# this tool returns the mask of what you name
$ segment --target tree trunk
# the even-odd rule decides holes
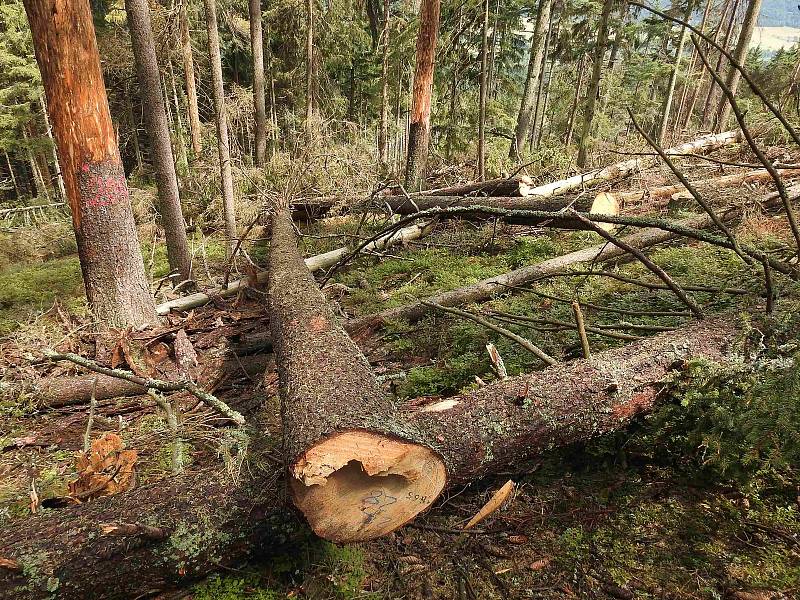
[[[181,208],[177,176],[165,106],[161,88],[160,72],[153,38],[149,6],[147,0],[125,0],[125,4],[137,74],[151,149],[151,158],[155,171],[159,202],[159,210],[165,235],[169,266],[172,271],[177,271],[183,281],[193,279],[186,232],[186,225]]]
[[[695,48],[692,44],[692,49],[687,78],[683,88],[681,100],[677,112],[677,119],[678,127],[685,129],[689,121],[694,108],[694,103],[704,75],[704,64],[699,77],[694,76],[697,66],[699,58]],[[706,4],[698,29],[704,34],[711,10],[713,6],[714,0],[707,0]],[[702,45],[705,43],[701,40],[697,41]]]
[[[411,121],[409,133],[405,181],[406,190],[421,190],[425,182],[430,134],[431,97],[434,79],[434,66],[440,14],[440,0],[422,0],[419,19],[419,31],[416,44],[416,63],[413,86]]]
[[[598,263],[616,259],[626,254],[625,250],[606,242],[598,245],[580,250],[500,275],[488,278],[471,285],[438,294],[426,301],[444,306],[456,306],[486,301],[497,293],[508,292],[509,288],[526,285],[545,275],[561,272],[574,265],[591,262]],[[347,331],[354,333],[380,326],[385,322],[401,320],[417,321],[434,309],[428,304],[421,302],[415,302],[395,308],[388,309],[376,314],[352,319],[347,324]],[[639,249],[646,248],[678,238],[676,234],[658,229],[644,229],[620,239],[629,246]],[[681,225],[702,229],[715,226],[712,220],[707,214],[679,221]],[[735,207],[719,215],[723,222],[730,222],[741,217],[743,210]],[[781,200],[776,200],[774,195],[769,195],[770,205],[776,205]]]
[[[582,54],[577,67],[577,80],[575,88],[575,93],[570,113],[565,141],[565,145],[567,146],[571,145],[576,121],[577,110],[584,80],[584,68],[586,60],[586,56]]]
[[[100,324],[107,327],[139,326],[156,320],[155,308],[146,277],[129,197],[109,110],[95,37],[91,12],[87,3],[75,3],[62,0],[25,0],[25,6],[31,28],[36,56],[41,72],[71,211],[86,292],[90,307]]]
[[[431,196],[416,196],[409,198],[402,196],[395,196],[382,198],[395,214],[410,215],[420,211],[433,208],[476,207],[470,214],[460,213],[457,218],[486,218],[490,216],[478,208],[479,206],[512,210],[560,211],[573,207],[577,212],[611,215],[619,215],[619,207],[613,194],[603,193],[592,199],[583,195],[576,197],[543,198],[534,196],[524,197],[507,196],[477,197]],[[525,216],[514,216],[498,217],[503,221],[513,224],[536,225],[545,223],[551,227],[561,227],[574,230],[581,230],[586,228],[582,221],[565,213],[562,218],[556,219]]]
[[[56,143],[53,134],[47,109],[45,97],[41,95],[40,100],[42,107],[43,116],[48,137],[52,145],[52,158],[56,174],[55,176],[59,193],[59,197],[63,202],[67,202],[66,190],[58,156],[56,147]]]
[[[306,0],[306,130],[309,134],[313,131],[314,108],[314,83],[313,79],[314,69],[314,25],[313,4],[314,0]]]
[[[9,172],[16,195],[17,199],[20,199],[22,195],[16,178],[12,163],[9,156],[7,152],[4,151],[4,153]]]
[[[664,146],[670,116],[672,109],[673,98],[679,71],[684,48],[688,34],[688,29],[684,25],[681,30],[681,34],[678,46],[676,50],[676,58],[671,73],[662,110],[662,116],[658,136],[659,145]],[[684,18],[688,21],[692,15],[686,14]]]
[[[211,65],[214,107],[218,139],[217,141],[220,167],[223,202],[223,211],[228,247],[227,254],[230,255],[237,241],[235,206],[228,125],[225,103],[225,97],[218,32],[216,8],[216,0],[204,0],[208,35],[209,56]]]
[[[388,136],[389,102],[389,42],[390,20],[390,0],[384,0],[383,15],[382,53],[381,70],[381,78],[380,82],[381,88],[380,120],[378,138],[378,149],[379,161],[382,168],[386,169],[388,165]]]
[[[533,188],[533,182],[528,176],[516,176],[509,178],[497,178],[485,181],[463,184],[411,193],[412,198],[419,196],[465,196],[469,195],[484,196],[529,196],[529,190]],[[394,189],[393,194],[399,194],[400,189]]]
[[[643,201],[652,201],[646,205],[648,209],[654,208],[665,200],[669,200],[674,194],[686,193],[686,188],[679,184],[625,192],[604,192],[603,194],[612,196],[623,208],[632,203]],[[770,173],[764,169],[759,169],[705,180],[693,181],[692,185],[700,189],[705,188],[716,191],[722,188],[732,187],[744,183],[760,183],[772,181]],[[783,180],[800,175],[800,169],[779,169],[778,172]],[[691,198],[690,203],[697,202]]]
[[[0,597],[27,600],[51,598],[55,592],[60,599],[140,597],[184,585],[216,570],[288,545],[302,529],[283,504],[282,468],[267,461],[251,460],[250,467],[242,470],[244,480],[234,483],[222,468],[179,476],[139,486],[128,492],[10,522],[0,529]],[[459,485],[502,470],[523,471],[526,460],[549,450],[617,430],[651,409],[663,396],[664,382],[674,378],[693,359],[725,364],[734,354],[739,332],[734,319],[712,319],[596,355],[591,360],[579,360],[531,374],[504,379],[467,394],[421,406],[407,407],[399,416],[432,444],[447,466],[447,485]],[[365,497],[354,501],[371,509],[363,518],[379,521],[388,515],[387,505],[419,502],[416,497],[378,495],[385,488],[373,487]],[[256,447],[250,451],[256,458],[264,449]],[[384,476],[387,483],[400,477]]]
[[[595,108],[600,92],[603,62],[608,43],[608,23],[611,10],[613,6],[614,0],[605,0],[599,22],[593,62],[593,69],[587,93],[586,105],[583,125],[579,142],[579,149],[576,166],[581,167],[585,166],[587,160],[588,146],[592,133]]]
[[[591,183],[595,183],[622,178],[636,171],[653,162],[651,158],[645,157],[640,157],[584,173],[580,174],[558,181],[535,187],[530,187],[527,191],[527,195],[551,196],[560,195]],[[713,135],[704,136],[695,140],[664,150],[668,155],[673,154],[677,155],[691,153],[699,153],[715,149],[739,142],[742,138],[741,132],[737,130]]]
[[[193,56],[188,16],[186,10],[186,2],[180,2],[178,16],[180,30],[182,55],[187,93],[188,115],[191,143],[195,159],[202,154],[202,130],[200,122]]]
[[[262,23],[261,0],[248,0],[253,67],[253,83],[255,126],[255,166],[262,167],[266,160],[267,136],[265,88]]]
[[[711,76],[702,117],[702,125],[703,129],[709,130],[713,128],[712,118],[713,118],[712,112],[718,105],[718,99],[721,92]],[[727,26],[721,44],[722,47],[728,49],[736,22],[736,17],[740,0],[733,0],[729,2],[731,10]],[[719,53],[716,68],[717,74],[722,74],[725,61],[725,56]],[[720,31],[723,27],[724,23],[724,14],[719,26]]]
[[[734,60],[740,65],[745,65],[747,54],[755,26],[756,26],[762,3],[762,0],[750,0],[747,8],[742,27],[733,56]],[[725,126],[730,115],[731,108],[727,98],[723,96],[717,111],[715,126],[715,131],[718,131]],[[730,64],[725,83],[735,97],[741,75],[739,71]]]
[[[377,382],[368,362],[337,321],[325,297],[310,274],[297,248],[297,239],[288,209],[280,209],[273,215],[268,287],[271,331],[280,381],[285,456],[289,474],[289,486],[293,499],[318,535],[337,542],[353,542],[378,537],[401,526],[432,504],[443,488],[445,475],[442,463],[426,446],[415,443],[416,433],[396,419],[396,407]]]
[[[489,0],[483,0],[483,18],[481,52],[481,68],[479,98],[479,126],[478,130],[477,175],[480,181],[485,180],[485,137],[486,107],[488,76],[488,38],[489,16]]]
[[[530,143],[531,151],[538,146],[536,140],[540,133],[539,117],[541,113],[543,122],[544,102],[545,104],[544,94],[545,76],[547,64],[547,58],[550,52],[550,48],[552,33],[553,14],[551,13],[548,23],[540,71],[538,79],[538,86],[534,111],[533,112],[533,121],[530,133]]]
[[[531,41],[530,54],[525,86],[518,114],[514,139],[510,148],[509,157],[513,160],[518,160],[528,136],[536,99],[537,84],[541,71],[552,4],[552,0],[541,0]]]

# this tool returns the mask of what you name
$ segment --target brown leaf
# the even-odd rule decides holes
[[[76,452],[76,469],[78,473],[78,479],[69,484],[70,495],[78,501],[88,500],[103,496],[113,495],[130,489],[135,484],[135,464],[138,458],[138,453],[134,450],[125,450],[122,440],[119,436],[113,433],[107,433],[102,437],[93,441],[89,453]]]
[[[15,560],[10,558],[0,557],[0,568],[3,568],[11,570],[21,570],[19,563]]]

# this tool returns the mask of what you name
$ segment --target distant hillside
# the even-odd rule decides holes
[[[763,2],[758,24],[763,27],[800,27],[800,10],[798,7],[800,0],[763,0]]]

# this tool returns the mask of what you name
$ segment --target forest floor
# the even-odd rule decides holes
[[[775,281],[780,299],[773,332],[781,344],[784,368],[758,374],[757,381],[720,380],[700,371],[655,413],[622,432],[560,450],[462,489],[451,490],[431,511],[389,537],[341,548],[308,534],[297,547],[221,573],[169,597],[190,597],[201,600],[308,598],[325,599],[643,598],[773,600],[800,596],[800,475],[789,454],[753,460],[753,439],[783,421],[775,436],[800,441],[800,408],[786,409],[800,394],[796,358],[800,286],[782,277]],[[31,363],[30,357],[47,347],[93,355],[98,341],[88,333],[77,257],[64,237],[69,224],[57,220],[0,234],[0,386],[0,487],[0,521],[24,518],[33,510],[57,510],[76,475],[75,453],[83,447],[87,423],[87,405],[42,408],[33,393],[7,392],[46,376],[75,374],[75,368]],[[333,276],[329,294],[346,317],[364,315],[597,243],[594,233],[451,221],[440,224],[432,236],[380,256],[360,258]],[[413,325],[395,323],[358,341],[388,391],[405,403],[421,396],[448,396],[496,378],[484,346],[495,343],[511,375],[539,369],[543,364],[518,346],[470,322],[434,314]],[[537,283],[534,292],[499,297],[479,309],[553,321],[572,321],[569,299],[629,311],[684,312],[685,308],[672,294],[605,277],[565,276]],[[693,297],[709,312],[764,312],[763,281],[731,253],[699,244],[664,245],[650,256],[680,282],[746,293],[696,292]],[[173,441],[164,415],[149,396],[100,401],[91,435],[115,431],[138,455],[137,476],[140,483],[170,476]],[[256,289],[170,319],[171,327],[184,327],[201,359],[245,344],[268,326],[262,292]],[[185,469],[231,465],[224,435],[187,399],[181,404]],[[248,414],[265,401],[276,402],[277,378],[270,368],[264,377],[248,374],[244,368],[229,370],[213,389],[219,397]],[[581,355],[576,331],[546,323],[505,324],[562,361]],[[359,218],[341,215],[301,226],[307,256],[337,247],[356,233]],[[689,316],[626,316],[587,308],[587,321],[632,336],[651,335],[654,330],[689,323]],[[781,220],[754,214],[737,228],[741,237],[771,249],[789,238]],[[218,278],[224,269],[224,249],[218,238],[196,235],[192,244],[207,276]],[[508,478],[518,483],[514,494],[504,507],[468,533],[460,529]],[[142,250],[154,281],[167,274],[163,247],[146,243]],[[719,205],[762,196],[767,188],[741,188],[713,199]],[[247,251],[255,263],[263,263],[267,245],[257,227]],[[640,264],[618,264],[613,272],[639,280],[654,280]],[[670,179],[660,171],[650,171],[622,185],[630,188]],[[592,350],[617,346],[628,341],[591,334]],[[367,224],[361,235],[379,230],[377,222]]]

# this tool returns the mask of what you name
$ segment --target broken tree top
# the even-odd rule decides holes
[[[339,324],[300,256],[289,210],[279,210],[273,217],[269,278],[269,296],[272,334],[281,388],[285,451],[290,477],[290,488],[293,499],[318,535],[337,542],[359,541],[383,535],[403,525],[432,504],[444,487],[446,476],[443,462],[430,448],[415,441],[419,437],[413,428],[396,420],[397,411],[393,401],[380,387],[366,359]]]

